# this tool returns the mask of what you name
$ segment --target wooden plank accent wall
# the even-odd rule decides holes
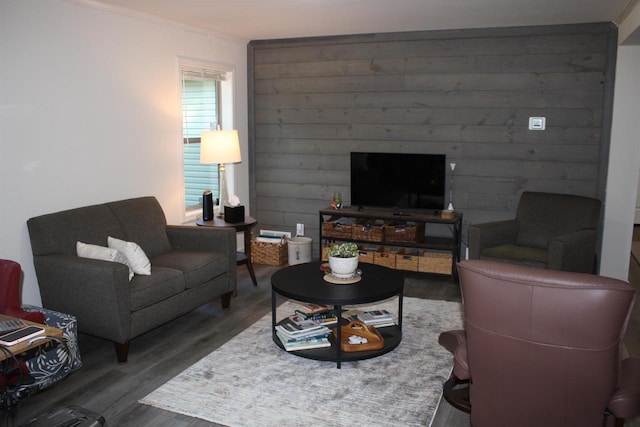
[[[249,125],[251,209],[261,228],[295,231],[295,223],[305,223],[307,236],[314,238],[314,253],[317,257],[318,210],[328,206],[332,192],[341,191],[346,204],[350,203],[350,151],[425,153],[445,153],[449,162],[456,162],[453,205],[464,214],[464,239],[469,224],[512,218],[522,190],[530,190],[577,194],[604,198],[610,131],[617,30],[613,24],[597,23],[577,25],[419,32],[276,40],[251,41],[248,47],[249,81]],[[528,131],[529,116],[546,116],[546,131]]]

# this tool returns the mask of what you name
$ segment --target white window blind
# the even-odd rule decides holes
[[[214,195],[218,194],[218,165],[200,164],[200,137],[202,131],[213,129],[220,123],[220,82],[226,80],[226,72],[218,70],[186,65],[181,65],[183,133],[183,146],[185,210],[193,209],[202,205],[202,195],[205,190],[211,190]]]

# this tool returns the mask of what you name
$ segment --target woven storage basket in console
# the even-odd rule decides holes
[[[285,239],[277,243],[255,241],[255,237],[251,242],[251,262],[254,264],[261,264],[278,266],[287,263],[287,243]]]
[[[340,239],[352,239],[352,233],[353,225],[346,223],[342,223],[338,221],[327,221],[323,222],[322,227],[322,235],[326,237],[332,237]]]
[[[418,271],[421,272],[444,274],[451,274],[452,268],[453,257],[451,253],[437,252],[433,252],[423,251],[418,258]]]
[[[414,243],[421,243],[424,241],[425,227],[424,223],[398,222],[392,222],[384,226],[384,238],[385,242]]]
[[[396,269],[402,270],[413,271],[418,271],[419,254],[418,250],[414,250],[406,248],[401,248],[396,255]]]
[[[396,268],[396,255],[397,251],[390,250],[389,248],[384,247],[380,247],[374,254],[374,264],[394,269]]]
[[[353,227],[353,231],[352,236],[354,240],[368,241],[373,242],[382,242],[384,237],[384,222],[377,220],[358,220]]]

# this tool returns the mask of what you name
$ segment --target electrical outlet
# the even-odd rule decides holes
[[[300,223],[299,222],[296,226],[296,235],[299,236],[303,236],[304,234],[304,224]]]

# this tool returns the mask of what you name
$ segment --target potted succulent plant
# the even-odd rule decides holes
[[[359,251],[358,246],[354,243],[341,243],[343,244],[334,245],[329,248],[328,257],[332,275],[338,278],[352,278],[356,273],[359,257]]]

